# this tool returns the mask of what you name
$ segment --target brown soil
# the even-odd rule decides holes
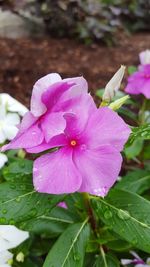
[[[16,40],[0,39],[0,92],[5,92],[9,93],[24,104],[29,105],[29,100],[34,82],[39,78],[50,72],[58,72],[64,77],[69,77],[82,75],[89,81],[89,89],[93,95],[96,89],[104,87],[115,71],[119,68],[120,64],[131,65],[138,64],[138,53],[144,49],[149,48],[150,40],[150,35],[146,34],[139,34],[123,39],[118,46],[109,48],[96,44],[90,46],[86,46],[78,43],[72,40],[63,39],[59,40],[51,39],[22,39]]]

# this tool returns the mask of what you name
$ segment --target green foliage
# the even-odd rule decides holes
[[[126,146],[124,152],[126,156],[128,159],[132,159],[139,155],[141,152],[143,148],[143,140],[141,139],[137,139],[139,138],[135,139],[131,145],[130,146]]]
[[[137,71],[137,67],[133,66],[129,66],[128,69],[128,74],[130,75]]]
[[[121,189],[133,192],[133,193],[142,194],[144,193],[144,191],[148,190],[150,186],[150,172],[147,170],[140,170],[136,169],[135,171],[131,171],[127,173],[127,175],[122,178],[121,181],[120,181],[116,184],[115,188],[120,189]]]
[[[90,203],[93,214],[88,210],[82,194],[76,193],[68,195],[54,195],[42,194],[35,192],[32,183],[32,172],[33,162],[30,160],[18,158],[16,153],[8,152],[9,162],[1,171],[0,196],[0,224],[12,224],[30,232],[30,238],[14,250],[13,249],[14,257],[13,267],[26,267],[30,266],[39,267],[53,267],[62,266],[67,267],[71,266],[76,267],[86,267],[91,266],[96,267],[100,266],[105,267],[119,267],[118,253],[122,255],[131,249],[139,249],[145,253],[150,253],[150,217],[149,213],[150,207],[149,195],[148,194],[150,186],[150,172],[148,167],[145,169],[137,169],[130,171],[117,182],[115,186],[104,199],[90,195]],[[144,149],[149,146],[149,125],[147,124],[133,128],[129,141],[125,148],[124,152],[128,160],[132,161],[136,157],[147,160],[149,156],[149,150]],[[24,263],[17,263],[16,256],[20,251],[24,254],[25,258]],[[67,205],[67,210],[56,205],[64,200]],[[96,228],[94,228],[91,219],[95,221]],[[148,142],[146,147],[144,142]]]
[[[20,224],[23,222],[32,218],[40,218],[44,215],[48,214],[55,205],[63,199],[63,196],[55,196],[43,194],[36,193],[32,185],[31,180],[22,177],[22,179],[17,178],[19,179],[17,181],[13,182],[5,182],[0,185],[0,223],[5,224]],[[7,196],[6,194],[7,191]]]
[[[15,225],[22,229],[30,232],[30,238],[12,251],[14,255],[13,267],[75,267],[120,267],[120,260],[125,256],[129,257],[129,251],[138,249],[142,258],[145,259],[150,254],[150,197],[149,193],[150,187],[150,126],[145,118],[145,112],[149,111],[150,102],[144,100],[142,105],[136,99],[127,101],[126,106],[119,108],[118,113],[125,117],[131,126],[132,132],[122,154],[124,159],[123,166],[120,174],[120,178],[109,192],[107,196],[103,198],[91,195],[79,193],[80,192],[66,195],[56,195],[42,194],[35,191],[32,182],[32,174],[33,164],[32,160],[22,158],[23,153],[16,151],[11,151],[7,152],[8,162],[0,171],[0,225]],[[23,253],[24,262],[17,262],[17,256],[20,252]],[[112,101],[124,96],[124,92],[118,92]],[[68,208],[61,208],[58,204],[64,200]],[[97,96],[101,98],[104,90],[97,90]],[[128,70],[131,73],[136,70],[133,67]]]
[[[129,242],[133,246],[146,252],[150,253],[150,245],[149,247],[150,239],[150,218],[149,214],[150,206],[150,202],[139,196],[130,192],[124,191],[125,190],[113,189],[108,195],[105,199],[97,198],[92,201],[97,215],[110,229],[116,233],[123,239]]]
[[[125,0],[100,0],[72,0],[74,1],[66,0],[41,0],[17,1],[1,0],[0,5],[12,9],[16,12],[26,17],[26,12],[28,12],[28,18],[32,19],[33,15],[36,16],[40,16],[45,24],[48,31],[52,36],[63,37],[75,37],[89,43],[94,40],[100,40],[104,41],[108,45],[112,44],[117,38],[118,33],[125,28],[130,31],[146,30],[150,29],[149,23],[150,7],[149,1],[137,0],[138,1],[133,0],[129,1]]]
[[[139,139],[146,140],[150,140],[150,124],[145,124],[139,127],[136,127],[132,128],[132,134],[131,134],[129,139],[128,144],[133,144],[133,143],[137,138]]]
[[[129,2],[125,0],[123,1],[117,1],[113,0],[109,1],[103,0],[104,1],[94,0],[90,1],[88,0],[82,1],[78,0],[72,1],[59,1],[43,0],[41,6],[41,13],[44,19],[48,29],[51,34],[59,36],[77,36],[78,38],[86,40],[88,42],[93,39],[105,41],[108,45],[113,42],[113,36],[117,35],[117,30],[121,29],[125,26],[129,30],[148,29],[149,13],[148,9],[150,4],[144,3],[140,0],[137,1],[133,0]],[[54,22],[57,21],[57,24]]]
[[[105,256],[106,255],[102,256],[99,256],[96,261],[93,267],[119,267],[120,265],[119,266],[119,261],[114,257],[110,254],[109,253]]]
[[[87,242],[90,232],[89,227],[87,224],[88,219],[85,220],[85,221],[81,223],[75,224],[69,227],[60,237],[50,251],[47,257],[43,267],[54,267],[52,266],[59,267],[70,267],[68,266],[77,267],[82,267],[83,265],[85,250]]]

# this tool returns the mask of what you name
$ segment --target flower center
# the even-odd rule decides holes
[[[70,144],[72,145],[70,146],[76,146],[77,144],[76,140],[71,140]]]

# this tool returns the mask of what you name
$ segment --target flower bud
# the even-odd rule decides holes
[[[16,261],[19,262],[24,262],[24,256],[23,252],[19,252],[16,257]]]
[[[110,104],[109,106],[113,111],[114,109],[114,111],[118,109],[130,98],[129,95],[125,95],[127,96],[122,97],[119,99],[118,99]]]
[[[105,89],[102,99],[104,103],[110,103],[115,95],[116,91],[118,91],[120,87],[124,74],[125,70],[125,66],[122,65],[119,70],[118,70],[107,84],[105,88]]]

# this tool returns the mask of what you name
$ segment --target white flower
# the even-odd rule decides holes
[[[8,160],[8,159],[6,155],[2,153],[0,153],[0,169],[3,167]]]
[[[12,140],[16,135],[18,131],[17,125],[20,123],[20,119],[19,115],[23,116],[27,111],[26,107],[25,107],[17,101],[7,94],[3,93],[1,94],[0,95],[0,144],[4,143],[7,140]]]
[[[142,65],[149,64],[150,64],[150,50],[148,49],[144,51],[143,51],[139,54],[140,62]]]
[[[5,106],[6,106],[8,111],[12,112],[16,112],[17,113],[21,116],[25,116],[24,115],[28,110],[27,108],[18,101],[12,97],[8,94],[4,93],[1,93],[0,96],[0,103]]]
[[[125,72],[125,66],[121,66],[119,70],[118,70],[107,84],[105,88],[105,90],[102,98],[103,102],[108,102],[108,103],[112,101],[112,100],[115,95],[115,94],[119,89]]]
[[[10,225],[0,225],[0,253],[9,249],[11,249],[16,247],[26,240],[29,236],[29,233],[26,231],[19,230],[17,227]]]
[[[0,254],[0,267],[10,267],[11,266],[10,263],[11,263],[13,258],[13,254],[6,250],[7,251],[1,251]]]

